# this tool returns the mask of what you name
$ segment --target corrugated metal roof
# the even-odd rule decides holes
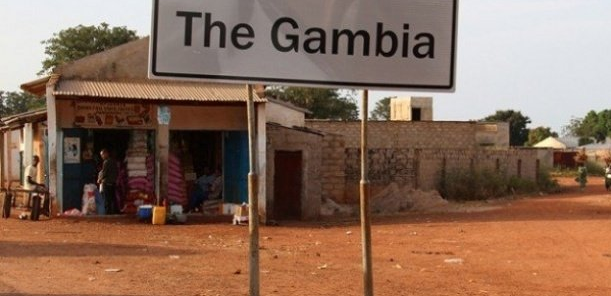
[[[71,80],[60,80],[53,94],[57,96],[105,97],[110,98],[140,99],[147,100],[189,101],[192,102],[245,102],[247,98],[247,89],[245,85],[237,84],[232,84],[185,82],[161,80],[131,81],[126,82],[112,81],[93,81]],[[259,98],[253,90],[254,102],[266,102],[266,98]]]
[[[1,118],[1,122],[2,126],[0,128],[1,131],[17,128],[21,126],[25,123],[32,122],[30,123],[45,121],[47,118],[47,112],[46,108],[43,108],[9,116]]]

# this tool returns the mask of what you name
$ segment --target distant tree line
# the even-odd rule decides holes
[[[358,110],[355,98],[349,95],[349,92],[343,93],[338,89],[311,88],[297,87],[271,87],[266,90],[266,95],[284,101],[289,102],[299,107],[309,110],[312,114],[306,114],[306,118],[317,119],[348,120],[354,120],[358,119]]]
[[[611,137],[611,109],[607,109],[597,112],[593,110],[588,112],[584,118],[572,118],[568,125],[564,127],[564,133],[568,135],[579,137],[579,144],[582,145],[593,143],[604,143],[608,137]]]
[[[31,110],[43,108],[46,104],[46,100],[38,98],[28,93],[22,91],[14,92],[0,91],[0,118],[25,112]]]

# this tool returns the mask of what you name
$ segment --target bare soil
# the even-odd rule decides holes
[[[374,282],[376,295],[611,295],[611,194],[605,191],[601,179],[593,178],[584,192],[579,191],[571,179],[561,179],[565,190],[558,194],[516,199],[507,199],[490,203],[459,204],[451,207],[458,210],[430,213],[409,213],[375,218],[373,229]],[[56,219],[34,222],[11,218],[0,222],[0,295],[97,295],[248,295],[248,227],[222,223],[173,226],[156,226],[140,223],[132,218],[108,219]],[[358,221],[352,218],[339,221],[319,221],[315,223],[283,223],[279,226],[261,228],[261,295],[362,295],[360,232]]]

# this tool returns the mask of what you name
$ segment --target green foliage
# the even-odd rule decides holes
[[[558,192],[560,188],[560,187],[557,180],[553,177],[552,173],[552,169],[548,168],[541,168],[538,173],[537,180],[538,189],[545,192]]]
[[[486,117],[481,121],[502,122],[508,122],[510,126],[510,145],[515,146],[522,146],[528,141],[528,137],[529,131],[527,125],[532,122],[529,117],[522,115],[520,111],[508,110],[499,110],[494,114]]]
[[[587,144],[595,142],[601,143],[605,142],[606,138],[611,136],[611,109],[606,109],[597,113],[597,112],[593,110],[587,113],[585,117],[581,118],[573,118],[568,125],[564,127],[566,133],[580,138],[580,144]]]
[[[517,177],[518,176],[512,176],[508,179],[507,186],[509,192],[516,194],[523,194],[535,192],[539,189],[538,188],[537,183],[533,181]]]
[[[39,109],[45,106],[47,102],[43,99],[40,99],[28,93],[22,92],[10,92],[0,91],[0,117],[4,117],[25,112],[31,110]]]
[[[390,103],[391,97],[385,97],[376,103],[374,110],[371,113],[371,119],[374,120],[390,120]]]
[[[42,61],[43,66],[41,71],[37,74],[44,74],[52,71],[54,67],[72,61],[97,53],[101,52],[116,46],[138,39],[136,32],[125,27],[112,27],[111,29],[107,23],[102,23],[98,26],[85,26],[81,25],[63,30],[58,33],[54,33],[52,38],[41,42],[45,47],[45,54],[48,56]]]
[[[603,176],[604,174],[604,168],[602,165],[595,161],[589,160],[587,160],[585,164],[587,173],[592,176]]]
[[[549,137],[558,137],[558,134],[556,132],[552,132],[550,127],[545,127],[541,126],[534,129],[530,129],[528,135],[528,140],[525,145],[531,147],[537,143],[540,142]]]
[[[345,96],[341,95],[338,89],[307,88],[299,87],[274,87],[266,89],[266,95],[288,102],[305,109],[309,110],[313,114],[306,114],[307,118],[320,119],[347,120],[353,120],[358,119],[358,110],[355,99],[349,96]]]
[[[579,138],[578,143],[579,146],[587,145],[589,144],[593,144],[595,141],[591,138],[587,137],[589,138]]]
[[[505,173],[484,169],[480,170],[460,169],[456,169],[446,173],[441,179],[438,189],[442,196],[447,199],[460,201],[483,200],[502,197],[511,194],[523,194],[536,192],[540,190],[545,191],[552,191],[558,188],[557,182],[551,178],[549,171],[544,169],[540,170],[537,182],[513,176],[508,177]]]
[[[445,198],[451,200],[458,200],[462,201],[473,200],[484,200],[489,198],[500,197],[506,194],[506,186],[505,175],[487,170],[454,169],[448,172],[441,179],[441,184],[439,188],[440,194]]]

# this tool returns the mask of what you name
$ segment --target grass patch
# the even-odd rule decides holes
[[[498,172],[486,169],[477,170],[461,169],[456,169],[448,172],[441,178],[438,188],[439,192],[445,199],[459,201],[485,200],[515,194],[527,194],[542,191],[549,192],[558,190],[558,183],[552,177],[548,170],[544,169],[540,170],[537,182],[513,176],[509,176],[503,172]]]
[[[589,176],[600,176],[604,175],[604,167],[599,163],[594,161],[588,160],[586,163],[586,168]],[[549,172],[552,177],[573,177],[577,176],[577,168],[555,168]]]

